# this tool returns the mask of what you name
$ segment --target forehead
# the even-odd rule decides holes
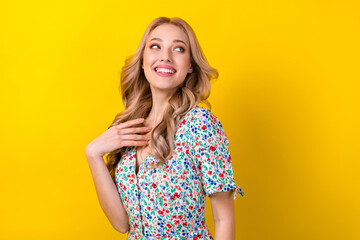
[[[174,40],[181,40],[188,44],[188,38],[185,32],[179,27],[172,24],[164,24],[157,26],[149,35],[149,36],[147,40],[149,41],[153,38],[159,38],[163,40],[163,41],[167,41],[171,42]]]

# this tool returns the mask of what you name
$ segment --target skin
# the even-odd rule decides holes
[[[193,67],[190,62],[190,56],[189,41],[186,34],[179,27],[169,24],[162,24],[153,30],[148,37],[144,51],[142,67],[151,89],[153,101],[153,106],[147,119],[140,121],[137,119],[125,122],[110,128],[100,135],[87,145],[85,152],[93,179],[99,201],[102,208],[105,214],[114,228],[121,233],[125,233],[129,231],[129,219],[116,188],[114,183],[111,178],[103,158],[105,154],[117,149],[127,146],[137,146],[137,168],[141,163],[144,155],[150,154],[148,147],[151,131],[160,121],[167,103],[169,99],[179,85],[183,83],[187,74],[193,72]],[[215,240],[234,240],[234,211],[232,195],[230,191],[211,194],[210,198],[215,224]],[[176,73],[169,77],[162,77],[156,74],[153,69],[159,64],[166,64],[176,69]],[[139,123],[147,127],[138,127]]]
[[[228,191],[224,192],[218,192],[210,195],[210,199],[212,210],[215,228],[215,240],[234,240],[235,238],[234,206],[233,193],[232,191]]]

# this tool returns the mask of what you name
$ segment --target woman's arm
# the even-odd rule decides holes
[[[100,204],[105,214],[114,228],[121,233],[125,233],[130,230],[129,221],[129,217],[124,207],[116,186],[112,179],[107,167],[104,161],[103,156],[107,153],[126,146],[142,146],[147,145],[150,138],[150,134],[144,134],[152,130],[146,127],[133,127],[142,123],[145,119],[133,119],[111,127],[86,146],[85,152],[91,172]]]
[[[85,150],[86,155],[93,179],[99,201],[102,208],[105,214],[114,228],[121,233],[125,233],[129,231],[129,218],[127,213],[125,210],[119,194],[115,185],[110,175],[106,165],[102,157],[96,157],[92,155]]]
[[[213,217],[215,225],[215,240],[235,240],[234,208],[234,204],[233,193],[231,190],[226,192],[217,192],[210,195],[210,200],[212,208]]]

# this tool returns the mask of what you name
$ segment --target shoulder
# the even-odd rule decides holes
[[[213,115],[211,111],[208,109],[204,107],[196,106],[187,113],[192,116],[208,115]]]
[[[187,131],[191,137],[192,140],[201,138],[202,139],[206,139],[217,136],[226,136],[222,125],[220,121],[209,109],[202,107],[197,106],[190,110],[186,115],[182,123],[186,126]]]
[[[188,123],[194,126],[200,125],[204,125],[212,124],[210,125],[218,124],[221,122],[219,120],[209,109],[202,107],[197,106],[192,109],[185,115],[184,120]]]
[[[217,129],[222,130],[222,126],[219,119],[215,116],[213,112],[210,110],[206,108],[197,106],[197,107],[191,110],[190,113],[189,118],[190,116],[189,126],[195,130],[199,130],[204,131],[214,130],[216,131]]]

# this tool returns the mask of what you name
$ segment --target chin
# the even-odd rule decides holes
[[[167,92],[165,91],[171,92],[177,88],[176,86],[170,86],[166,85],[168,86],[160,85],[156,85],[158,86],[153,86],[153,90],[154,89],[157,91]]]

